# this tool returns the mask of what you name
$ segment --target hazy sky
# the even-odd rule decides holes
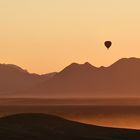
[[[84,63],[86,60],[96,66],[100,66],[102,65],[107,66],[111,64],[120,58],[125,57],[140,57],[140,0],[0,0],[0,63],[12,63],[20,66],[27,69],[31,72],[41,73],[45,73],[55,71],[59,71],[66,66],[73,62]],[[112,48],[108,52],[103,44],[105,40],[112,40],[113,44]]]

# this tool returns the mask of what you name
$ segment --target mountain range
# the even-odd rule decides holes
[[[29,73],[29,72],[15,65],[9,64],[0,64],[0,96],[22,96],[33,97],[31,96],[38,97],[52,97],[50,98],[57,97],[113,97],[128,97],[132,96],[135,97],[140,96],[140,58],[123,58],[107,67],[96,67],[87,62],[83,64],[72,63],[61,71],[42,75]]]

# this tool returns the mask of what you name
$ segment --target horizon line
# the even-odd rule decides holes
[[[108,66],[104,66],[102,65],[98,67],[93,65],[93,64],[87,61],[83,63],[72,62],[59,71],[54,71],[50,72],[46,73],[48,72],[44,73],[41,73],[41,74],[33,72],[28,71],[28,69],[24,68],[23,67],[16,64],[6,63],[0,63],[0,65],[11,65],[16,66],[20,68],[25,71],[26,71],[30,74],[44,75],[47,74],[56,73],[60,72],[67,67],[73,64],[82,65],[86,64],[90,64],[92,66],[96,68],[103,68],[101,67],[107,68],[111,66],[121,60],[126,59],[140,59],[139,57],[124,57],[122,58],[121,58],[115,61],[111,64]]]

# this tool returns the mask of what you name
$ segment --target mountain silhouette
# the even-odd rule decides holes
[[[44,80],[45,78],[45,80],[50,77],[48,76],[51,74],[44,75],[32,74],[28,72],[29,71],[23,69],[18,66],[11,64],[0,64],[0,95],[7,95],[7,93],[10,94],[13,92],[25,89],[32,86],[37,84]]]
[[[114,128],[110,128],[92,125],[89,125],[72,121],[61,118],[56,116],[44,114],[19,114],[10,116],[0,118],[0,139],[5,140],[33,140],[136,140],[140,139],[140,131],[136,130],[124,129]]]
[[[101,67],[99,68],[95,67],[88,63],[82,64],[73,63],[65,68],[54,76],[49,80],[40,84],[37,88],[33,88],[28,91],[26,91],[36,95],[38,95],[36,94],[43,95],[49,97],[99,97],[114,96],[114,97],[118,96],[122,96],[126,97],[131,96],[140,96],[140,85],[139,87],[140,79],[140,59],[138,58],[124,58],[119,60],[110,66],[108,67]]]
[[[139,87],[140,79],[140,58],[123,58],[108,67],[96,67],[87,62],[83,64],[72,63],[61,71],[56,73],[46,74],[42,75],[32,74],[16,66],[10,65],[0,65],[0,75],[1,76],[0,83],[0,95],[7,95],[30,96],[63,97],[111,97],[121,97],[140,96],[140,85]]]

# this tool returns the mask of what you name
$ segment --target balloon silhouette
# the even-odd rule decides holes
[[[105,41],[104,44],[108,50],[111,46],[112,44],[112,42],[111,41]]]

